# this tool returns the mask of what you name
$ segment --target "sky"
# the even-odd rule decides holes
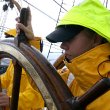
[[[22,6],[20,7],[25,7],[29,6],[31,10],[32,16],[32,23],[33,29],[35,36],[39,36],[45,39],[45,36],[52,32],[55,28],[57,24],[58,17],[60,9],[59,3],[61,6],[62,1],[63,1],[63,8],[61,9],[60,18],[62,18],[65,13],[74,5],[77,5],[83,1],[84,0],[24,0],[15,0]],[[15,6],[13,9],[8,8],[8,10],[7,12],[3,12],[2,8],[3,6],[6,2],[1,2],[4,0],[0,0],[0,26],[8,27],[4,29],[11,28],[15,28],[16,23],[15,18],[20,15],[19,14],[19,13]],[[56,56],[54,58],[56,58],[60,55],[62,51],[59,47],[60,44],[58,44],[52,45],[51,51],[49,55],[48,57],[48,55],[50,44],[49,42],[45,40],[44,42],[45,46],[43,52],[44,56],[49,58],[49,60],[52,60],[53,58],[52,56]],[[102,3],[105,3],[104,5],[106,6],[106,2],[107,0],[101,0]],[[108,0],[108,8],[109,6],[109,4],[110,0]],[[2,34],[1,32],[0,36]],[[2,32],[2,27],[1,30]],[[6,16],[6,20],[5,18]],[[58,46],[55,46],[56,45]]]
[[[36,7],[37,8],[33,8],[35,7],[30,6],[32,14],[32,24],[35,35],[41,36],[44,37],[52,31],[53,31],[56,25],[56,22],[58,18],[59,10],[60,12],[60,7],[52,0],[46,0],[46,2],[43,1],[45,0],[28,0],[26,1],[32,4],[32,5]],[[6,23],[5,25],[9,28],[13,28],[15,27],[15,23],[16,23],[14,19],[19,15],[17,10],[15,7],[12,11],[9,7],[9,11],[7,16],[8,20],[7,18]],[[73,6],[69,4],[72,3],[73,0],[67,0],[69,1],[67,4],[66,2],[64,6],[66,9],[67,10],[71,7]],[[26,7],[29,5],[23,1],[19,1],[19,3],[22,7]],[[62,1],[63,0],[57,0],[60,5]],[[62,15],[66,12],[65,10],[61,10],[63,11],[62,14]],[[11,23],[11,26],[10,24],[9,20],[10,21],[14,23]],[[5,4],[6,3],[2,3],[1,1],[0,5],[1,4]],[[2,7],[2,5],[0,7],[1,9]],[[39,10],[35,9],[38,8]],[[38,11],[41,10],[42,12]],[[44,15],[46,14],[49,16]],[[43,11],[45,13],[42,13]]]
[[[52,0],[27,0],[28,3],[27,3],[23,1],[17,0],[22,7],[27,7],[29,4],[30,10],[31,8],[32,18],[32,23],[33,29],[35,36],[39,36],[43,38],[44,40],[46,35],[47,35],[54,30],[56,26],[59,13],[60,9],[60,7],[61,6],[57,5],[62,3],[62,0],[57,0],[57,3]],[[0,12],[1,16],[0,14],[1,21],[0,19],[0,24],[1,26],[4,19],[4,16],[8,16],[5,18],[7,18],[5,24],[4,22],[4,27],[11,28],[15,28],[16,23],[15,19],[18,15],[19,17],[19,13],[16,8],[16,7],[12,9],[10,9],[10,7],[8,12],[4,12],[3,13],[2,8],[5,3],[6,2],[0,2]],[[59,47],[59,45],[59,44],[52,45],[50,54],[48,56],[48,54],[50,47],[50,43],[48,41],[44,41],[44,46],[45,44],[43,51],[44,56],[47,57],[51,62],[53,59],[53,55],[55,60],[59,55],[60,55],[62,51]],[[63,6],[65,9],[66,10],[62,9],[60,15],[61,18],[67,11],[68,10],[72,7],[73,3],[73,0],[68,0],[68,3],[67,0],[64,0]],[[58,45],[58,46],[56,46],[54,45]],[[32,4],[33,6],[30,5]]]
[[[15,0],[18,1],[21,6],[23,7],[27,7],[29,5],[31,9],[32,15],[32,24],[34,32],[35,35],[39,36],[44,37],[54,30],[57,23],[56,23],[58,18],[59,10],[60,12],[60,7],[57,3],[61,4],[62,2],[62,0],[56,0],[56,2],[54,2],[54,0],[26,0],[26,2],[25,2],[22,0]],[[2,19],[1,14],[2,16],[6,14],[7,16],[6,23],[5,21],[5,26],[9,28],[15,28],[16,21],[15,20],[16,17],[20,15],[19,14],[16,8],[16,7],[11,10],[10,7],[8,12],[4,12],[3,14],[2,7],[4,3],[5,5],[5,2],[0,2],[0,26],[3,18]],[[63,0],[63,6],[66,10],[66,12],[63,8],[61,11],[62,11],[60,17],[60,18],[73,6],[73,2],[75,1],[74,5],[78,5],[79,3],[83,1],[84,0]],[[108,0],[101,0],[103,2]],[[29,4],[31,3],[33,6],[33,7]],[[0,0],[1,1],[3,0]],[[109,0],[108,1],[110,2]],[[26,3],[27,2],[29,3]],[[43,12],[45,13],[42,13]],[[46,14],[48,15],[45,15]]]

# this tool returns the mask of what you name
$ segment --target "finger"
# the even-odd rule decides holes
[[[20,34],[18,33],[20,33],[20,30],[17,23],[16,25],[16,33]]]
[[[21,23],[17,23],[17,28],[20,29],[25,30],[23,31],[27,30],[24,28],[28,28],[26,27]]]
[[[16,21],[19,22],[20,22],[20,17],[15,18]]]
[[[20,33],[20,29],[16,29],[16,33],[19,34]]]

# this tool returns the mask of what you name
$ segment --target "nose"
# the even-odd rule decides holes
[[[61,49],[68,50],[69,47],[68,46],[66,42],[62,42],[60,46]]]

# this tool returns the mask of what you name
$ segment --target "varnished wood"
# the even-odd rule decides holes
[[[14,65],[14,72],[13,85],[12,93],[11,104],[10,110],[17,110],[18,106],[19,94],[20,88],[20,84],[21,76],[22,68],[18,63],[17,59],[13,65]]]
[[[57,58],[53,64],[53,65],[57,70],[63,68],[65,65],[63,59],[64,61],[65,55],[63,54],[61,55]]]
[[[59,110],[72,110],[72,109],[69,103],[66,102],[74,97],[73,96],[71,92],[70,93],[69,89],[63,80],[57,72],[56,70],[46,59],[38,50],[35,50],[28,46],[23,43],[21,43],[20,47],[23,51],[25,53],[31,58],[32,61],[32,58],[35,63],[35,65],[34,65],[38,72],[45,85],[49,91],[52,97],[53,98],[58,109]]]
[[[82,96],[80,97],[74,98],[69,90],[69,89],[56,71],[55,69],[46,59],[39,51],[34,49],[27,45],[23,43],[20,44],[20,47],[16,47],[15,45],[11,44],[4,43],[0,42],[0,56],[8,58],[16,59],[20,64],[27,72],[33,80],[40,91],[45,100],[47,106],[49,110],[84,110],[85,107],[96,99],[103,94],[109,90],[110,86],[110,78],[102,79],[98,82],[89,90]],[[42,86],[43,84],[44,88],[42,90]],[[55,103],[49,103],[53,101]],[[14,105],[14,102],[13,103]],[[52,106],[49,106],[50,105]]]

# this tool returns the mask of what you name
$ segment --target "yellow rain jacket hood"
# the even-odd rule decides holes
[[[15,35],[16,37],[16,30],[15,29],[11,29],[7,31],[3,34],[8,35],[10,35],[14,37]]]
[[[79,25],[89,28],[93,30],[100,35],[105,38],[109,41],[110,41],[110,11],[102,5],[102,3],[98,0],[86,0],[78,6],[73,7],[70,11],[68,11],[66,15],[60,20],[57,26],[58,27],[62,25]]]
[[[34,39],[29,41],[30,44],[40,50],[41,50],[42,46],[41,48],[42,44],[41,46],[41,37],[34,37]],[[8,35],[10,35],[14,37],[15,37],[17,33],[16,34],[16,29],[11,29],[7,31],[3,34]]]
[[[110,50],[110,44],[108,43],[107,43],[98,46],[83,54],[78,57],[77,57],[70,62],[72,63],[68,63],[66,60],[65,63],[66,65],[70,71],[75,77],[75,78],[70,86],[70,90],[71,90],[74,96],[81,96],[83,94],[94,85],[97,81],[101,79],[101,77],[98,72],[99,71],[102,76],[106,77],[108,72],[110,71],[110,60],[109,62],[105,60],[109,60]],[[110,99],[110,91],[109,91],[97,99],[88,106],[86,110],[110,110],[110,103],[109,105]],[[98,67],[99,65],[99,68]]]

